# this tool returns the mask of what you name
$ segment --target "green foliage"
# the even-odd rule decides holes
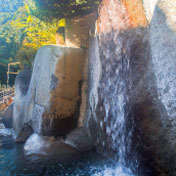
[[[5,64],[12,60],[10,59],[13,58],[16,53],[16,51],[19,47],[19,45],[20,39],[18,35],[16,35],[17,32],[12,29],[10,24],[15,12],[19,7],[19,6],[23,4],[23,1],[21,0],[13,0],[13,2],[12,2],[8,0],[1,0],[0,3],[0,42],[0,63]]]
[[[22,59],[22,50],[23,52],[24,50],[26,54],[27,47],[31,49],[33,52],[28,52],[33,55],[34,50],[35,51],[43,45],[54,44],[56,43],[55,34],[59,27],[59,26],[63,26],[63,20],[61,25],[61,23],[58,19],[50,20],[50,22],[44,21],[43,21],[37,17],[38,13],[35,1],[31,0],[24,0],[20,7],[17,8],[17,3],[19,6],[19,1],[15,0],[14,2],[13,0],[12,7],[13,7],[11,11],[8,11],[11,13],[6,13],[7,9],[9,8],[11,9],[10,5],[7,3],[6,7],[8,8],[3,10],[6,12],[0,12],[0,20],[1,24],[0,29],[0,43],[1,41],[0,50],[0,62],[4,62],[3,60],[5,59],[7,64],[9,62],[9,58],[13,58],[15,62],[20,60],[23,64]],[[25,64],[29,63],[29,65],[31,65],[31,61],[26,62],[26,58],[30,59],[33,57],[25,57],[23,54]],[[13,10],[14,7],[17,11]],[[20,59],[18,59],[18,56],[20,56]],[[5,0],[2,1],[5,3]]]
[[[15,57],[15,59],[19,61],[19,62],[26,67],[31,68],[32,66],[33,61],[35,57],[36,53],[37,50],[31,47],[26,46],[22,46],[18,51]]]
[[[45,18],[49,15],[50,18],[57,18],[73,16],[78,15],[83,15],[91,12],[96,10],[101,0],[35,0],[38,8],[38,10]]]
[[[1,0],[0,5],[1,9],[0,10],[0,66],[1,74],[0,79],[5,85],[6,81],[3,79],[6,78],[7,63],[11,62],[20,61],[24,65],[30,67],[32,66],[32,63],[37,50],[39,48],[44,45],[52,44],[56,44],[55,34],[59,27],[64,25],[60,21],[56,19],[48,21],[42,21],[40,17],[39,19],[40,13],[37,8],[34,0]]]
[[[12,28],[16,31],[18,31],[22,33],[23,35],[23,42],[22,44],[31,48],[37,49],[44,45],[53,44],[57,43],[56,42],[55,35],[59,27],[64,25],[64,21],[62,20],[55,19],[50,21],[50,22],[43,21],[36,17],[34,14],[36,7],[35,9],[34,1],[30,0],[26,2],[28,2],[28,4],[26,4],[19,9],[18,10],[13,18],[11,25]]]
[[[97,8],[101,0],[0,0],[0,71],[0,81],[4,83],[6,82],[4,78],[6,77],[7,64],[10,62],[20,61],[24,65],[31,67],[34,57],[36,53],[37,49],[44,45],[52,44],[56,44],[56,36],[57,38],[61,37],[64,42],[64,35],[62,38],[60,35],[58,29],[65,26],[65,20],[61,18],[76,15],[82,15],[91,12]]]

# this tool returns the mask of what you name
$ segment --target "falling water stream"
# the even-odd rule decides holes
[[[116,64],[111,64],[107,62],[113,62],[113,56],[109,55],[107,56],[108,60],[102,61],[102,64],[107,72],[102,73],[102,78],[100,82],[99,92],[100,94],[100,100],[102,100],[105,113],[104,118],[100,122],[100,128],[103,128],[103,124],[107,124],[105,130],[107,135],[111,138],[111,143],[109,144],[114,151],[118,151],[116,155],[118,156],[118,160],[114,161],[110,158],[108,159],[94,153],[87,153],[77,158],[73,161],[68,163],[61,163],[56,160],[48,160],[44,158],[39,158],[36,156],[30,157],[24,155],[23,148],[23,144],[14,144],[9,133],[1,133],[0,136],[1,147],[0,150],[0,176],[22,175],[39,176],[37,175],[46,176],[44,175],[53,176],[67,176],[65,175],[72,176],[134,176],[131,171],[128,167],[126,163],[126,152],[127,148],[130,144],[130,140],[131,130],[126,128],[127,117],[127,113],[125,109],[127,100],[126,92],[127,92],[126,88],[128,72],[129,68],[129,59],[128,55],[121,54],[123,41],[118,46],[119,48],[115,51],[117,56],[118,56]],[[102,140],[102,144],[103,143],[108,141]],[[126,48],[131,48],[127,46]],[[101,107],[97,107],[101,109]]]

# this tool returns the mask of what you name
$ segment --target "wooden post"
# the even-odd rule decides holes
[[[7,89],[9,86],[9,74],[10,68],[10,64],[8,64],[7,79]]]
[[[13,65],[20,65],[22,63],[18,62],[13,62],[8,64],[7,78],[7,89],[9,86],[9,75],[12,74],[18,74],[20,72],[10,72],[10,66]]]

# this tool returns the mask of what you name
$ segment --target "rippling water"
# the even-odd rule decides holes
[[[0,129],[0,176],[132,176],[129,170],[118,165],[110,159],[107,159],[95,153],[88,153],[81,156],[68,163],[60,163],[55,160],[49,160],[45,158],[39,158],[38,156],[34,156],[28,157],[23,154],[23,144],[15,144],[11,138],[10,131],[2,129]]]

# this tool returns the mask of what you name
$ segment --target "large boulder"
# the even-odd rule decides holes
[[[176,37],[175,18],[174,14],[176,5],[174,0],[167,0],[155,2],[137,0],[133,1],[128,0],[114,1],[116,0],[109,1],[103,0],[99,10],[99,17],[94,28],[91,32],[92,36],[90,43],[89,54],[88,109],[85,124],[93,141],[95,142],[100,151],[105,149],[111,153],[117,153],[117,157],[122,164],[127,165],[138,175],[159,175],[161,170],[170,175],[175,175],[175,161],[176,153],[174,149],[176,145],[175,126],[176,122],[175,103],[175,80],[176,76],[175,71],[176,59]],[[145,166],[149,167],[146,170]]]
[[[56,139],[53,137],[48,137],[39,135],[35,133],[29,137],[24,146],[24,151],[25,155],[37,155],[44,156],[50,158],[54,158],[58,160],[56,161],[62,162],[66,162],[71,161],[78,156],[79,152],[76,149],[65,143],[60,139]]]
[[[176,0],[160,0],[152,2],[144,1],[144,6],[147,12],[148,21],[150,22],[149,27],[149,34],[150,56],[148,87],[150,91],[150,97],[148,97],[146,103],[141,103],[137,105],[138,109],[138,117],[143,119],[140,123],[144,133],[144,136],[146,136],[147,145],[150,146],[149,150],[151,151],[155,159],[156,163],[158,163],[160,170],[163,170],[165,174],[171,176],[176,175],[176,149],[175,151],[176,143],[176,105],[175,101],[176,93],[176,31],[176,18],[175,14],[176,8]]]
[[[33,130],[37,133],[46,136],[60,136],[65,135],[77,126],[80,111],[81,97],[81,90],[83,79],[83,69],[86,51],[82,49],[74,48],[67,48],[51,45],[49,46],[44,46],[38,50],[35,60],[31,79],[29,88],[25,97],[25,102],[20,102],[24,105],[23,111],[23,115],[16,114],[15,119],[18,123],[18,127],[20,123],[22,124],[20,128],[14,128],[16,132],[20,133],[24,128],[27,124],[31,124]],[[15,105],[16,109],[17,111],[17,105]]]
[[[80,156],[82,153],[87,152],[93,151],[94,149],[93,141],[91,141],[85,129],[86,128],[80,127],[82,128],[77,128],[70,133],[65,137],[44,136],[43,136],[36,133],[32,134],[27,140],[24,146],[24,151],[26,155],[40,155],[50,157],[54,157],[62,161],[64,160],[66,161],[71,160],[71,161],[76,157]]]

